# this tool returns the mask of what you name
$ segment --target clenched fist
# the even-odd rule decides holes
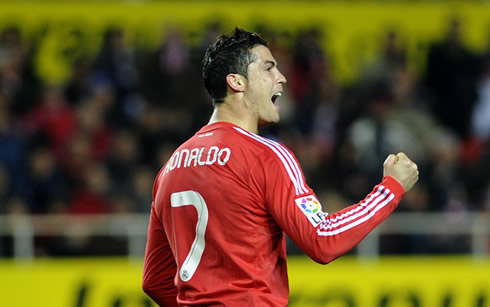
[[[384,163],[384,176],[391,176],[401,184],[406,192],[410,190],[418,180],[419,176],[418,166],[412,161],[403,153],[399,153],[395,156],[394,154],[390,154]]]

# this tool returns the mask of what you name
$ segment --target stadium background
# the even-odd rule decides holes
[[[380,176],[374,169],[346,168],[345,163],[356,165],[356,157],[350,157],[344,150],[354,150],[362,157],[364,146],[358,131],[370,128],[365,119],[389,104],[396,111],[416,114],[406,119],[395,117],[399,126],[408,123],[423,130],[399,129],[410,142],[397,145],[416,156],[424,171],[420,185],[400,207],[401,212],[452,214],[447,229],[469,214],[488,216],[490,201],[488,125],[474,126],[476,104],[490,104],[481,91],[471,102],[469,127],[451,126],[451,118],[437,118],[437,86],[429,82],[431,47],[446,39],[452,21],[460,20],[462,44],[474,70],[456,78],[470,82],[475,91],[488,74],[485,70],[490,52],[490,4],[485,1],[446,2],[360,1],[335,2],[255,1],[241,3],[222,1],[155,2],[149,1],[113,2],[0,2],[0,81],[1,89],[0,200],[1,228],[7,229],[9,218],[55,215],[62,216],[108,214],[117,216],[148,212],[148,181],[173,147],[207,121],[209,103],[199,86],[198,67],[188,68],[188,62],[197,67],[208,34],[213,35],[216,29],[227,31],[236,25],[263,33],[273,43],[271,47],[289,79],[290,92],[283,102],[283,122],[280,128],[263,132],[284,142],[298,155],[310,183],[327,205],[327,211],[356,199]],[[490,277],[489,247],[478,257],[472,257],[468,236],[451,234],[434,236],[387,236],[381,240],[381,258],[360,259],[355,252],[326,266],[319,266],[304,258],[292,245],[290,251],[291,306],[490,306]],[[2,232],[0,247],[0,306],[147,306],[151,304],[140,290],[141,258],[126,258],[125,241],[113,234],[99,241],[85,238],[78,241],[69,228],[64,233],[49,223],[39,228],[54,228],[61,233],[36,237],[33,249],[34,258],[16,258],[10,233]],[[111,56],[104,53],[104,41],[111,37],[119,38],[120,59],[116,68],[110,65]],[[409,109],[395,101],[407,80],[413,87],[408,95],[415,101]],[[46,124],[48,114],[58,114],[68,122]],[[447,82],[452,81],[443,77],[462,67],[455,66],[436,76]],[[330,125],[332,121],[340,122],[340,134]],[[413,144],[409,132],[425,144]],[[51,103],[59,113],[42,108]],[[450,93],[452,82],[441,86]],[[322,71],[299,69],[309,65]],[[323,93],[311,98],[310,91]],[[137,183],[124,181],[134,176]],[[79,194],[81,185],[89,190]],[[394,85],[386,80],[402,80]],[[374,156],[372,165],[380,165]],[[82,150],[90,146],[89,155]]]

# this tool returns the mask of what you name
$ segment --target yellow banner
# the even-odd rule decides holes
[[[128,40],[141,46],[154,48],[160,44],[165,34],[164,29],[170,25],[176,26],[184,31],[188,43],[197,43],[209,23],[219,21],[227,32],[236,25],[253,31],[259,25],[266,25],[279,33],[287,32],[291,35],[314,26],[324,33],[321,43],[326,52],[334,78],[345,81],[354,78],[365,65],[373,61],[380,53],[389,30],[399,33],[401,43],[407,48],[409,61],[415,70],[422,68],[429,44],[441,38],[445,33],[450,18],[457,16],[462,20],[462,35],[465,43],[475,51],[481,51],[487,48],[490,16],[490,5],[484,1],[452,1],[408,2],[400,1],[386,2],[356,1],[352,2],[334,1],[181,1],[149,2],[139,1],[79,2],[75,1],[67,2],[56,1],[22,2],[0,2],[0,29],[7,25],[16,24],[21,27],[27,38],[34,38],[38,45],[36,63],[39,74],[50,82],[61,82],[69,77],[72,60],[81,54],[93,52],[100,46],[103,31],[107,26],[116,25],[125,30]]]
[[[383,258],[379,261],[359,262],[355,259],[343,257],[323,267],[305,258],[289,259],[290,285],[290,306],[315,307],[321,306],[336,307],[483,307],[490,306],[490,259],[474,261],[470,258],[446,257],[437,257],[423,258],[415,257]]]
[[[378,261],[360,262],[356,258],[343,257],[325,266],[320,265],[307,258],[301,257],[289,257],[290,306],[307,307],[329,306],[334,307],[490,307],[490,259],[475,261],[470,258],[448,257],[414,258],[410,257],[396,258],[382,258]],[[125,259],[104,258],[102,259],[55,259],[36,260],[31,263],[8,261],[0,261],[0,306],[13,307],[143,307],[155,306],[141,290],[142,261],[131,262]]]

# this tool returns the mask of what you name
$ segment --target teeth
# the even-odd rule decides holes
[[[274,94],[271,99],[274,104],[277,99],[279,97],[283,94],[279,92],[279,93]]]
[[[282,93],[277,93],[273,95],[272,98],[274,100],[275,100],[279,97],[282,96]]]

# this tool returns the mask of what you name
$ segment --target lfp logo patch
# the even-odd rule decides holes
[[[306,197],[302,197],[295,200],[296,204],[301,210],[305,215],[313,226],[315,227],[322,222],[324,218],[327,214],[322,212],[322,208],[320,203],[313,194]]]

